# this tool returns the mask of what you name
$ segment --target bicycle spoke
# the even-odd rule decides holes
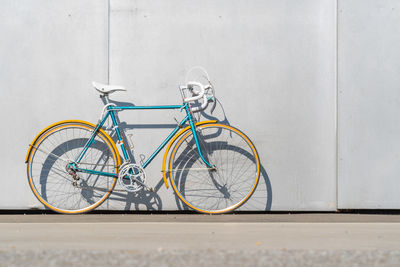
[[[69,160],[58,156],[50,152],[45,151],[37,147],[33,146],[32,146],[34,149],[46,154],[53,157],[57,159],[59,159],[67,163],[71,162]]]

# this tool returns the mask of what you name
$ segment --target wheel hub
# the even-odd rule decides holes
[[[78,185],[77,181],[81,180],[80,179],[80,178],[77,173],[75,168],[74,168],[72,163],[68,163],[66,166],[66,169],[67,173],[75,180],[72,183],[72,184],[74,187],[78,187]]]

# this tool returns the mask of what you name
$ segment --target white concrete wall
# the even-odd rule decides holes
[[[338,85],[339,105],[339,159],[338,204],[339,208],[348,209],[400,209],[400,163],[400,105],[400,1],[351,0],[339,1],[339,81]]]
[[[58,1],[44,0],[28,0],[14,1],[2,0],[0,11],[0,74],[1,95],[0,99],[2,128],[0,135],[2,141],[0,151],[1,167],[0,208],[19,209],[42,207],[33,195],[28,185],[24,160],[28,145],[40,130],[50,124],[65,119],[81,119],[95,122],[102,104],[91,87],[91,80],[108,80],[108,1],[76,0],[62,0]]]
[[[111,1],[109,10],[107,1],[69,1],[54,3],[50,1],[29,1],[17,4],[12,1],[5,1],[0,29],[4,36],[10,36],[1,45],[1,56],[5,58],[0,80],[7,93],[1,100],[2,106],[9,110],[20,104],[19,110],[2,115],[10,130],[2,133],[5,149],[1,151],[3,172],[11,175],[10,179],[4,177],[1,192],[0,208],[30,208],[41,207],[31,194],[27,184],[23,161],[28,144],[39,130],[51,123],[63,119],[78,118],[94,122],[102,105],[90,85],[91,80],[124,84],[131,90],[126,94],[121,94],[115,99],[141,104],[179,103],[178,84],[184,82],[185,73],[192,65],[201,65],[208,69],[215,84],[220,104],[212,114],[204,115],[217,118],[240,128],[252,138],[259,151],[262,163],[262,179],[255,196],[241,209],[260,210],[331,210],[336,209],[335,116],[335,24],[335,1],[314,1],[297,2],[287,1],[204,1],[197,3],[182,1]],[[149,183],[159,189],[156,194],[144,193],[139,196],[118,192],[114,193],[102,209],[181,209],[171,190],[166,190],[161,183],[161,157],[148,169]],[[146,155],[161,142],[174,122],[169,113],[127,113],[121,114],[121,119],[129,121],[127,134],[133,132],[138,159],[140,153]],[[149,128],[155,127],[159,133],[148,138]],[[108,22],[111,26],[108,40]]]
[[[71,1],[29,0],[18,1],[2,0],[0,12],[0,50],[1,118],[4,130],[0,134],[3,141],[0,151],[1,166],[0,209],[42,208],[29,189],[24,161],[28,145],[40,130],[51,123],[65,119],[82,119],[96,123],[102,104],[89,82],[95,80],[125,85],[130,91],[115,96],[115,100],[139,104],[178,104],[181,100],[176,86],[184,82],[186,73],[191,66],[200,65],[207,69],[216,87],[216,94],[220,102],[212,114],[210,108],[202,116],[206,118],[217,118],[238,127],[248,134],[258,148],[263,168],[261,182],[255,195],[242,209],[247,210],[334,210],[338,208],[399,208],[398,177],[400,170],[396,163],[400,154],[398,138],[400,132],[398,90],[400,5],[398,1],[358,0],[291,0],[247,1],[232,0],[191,2],[182,0],[160,1],[75,0]],[[120,113],[120,119],[129,122],[124,126],[127,134],[133,134],[136,159],[151,152],[171,129],[174,119],[183,116],[178,112],[128,112]],[[161,155],[147,168],[150,185],[156,186],[158,192],[135,195],[116,191],[101,209],[155,209],[174,210],[182,208],[171,189],[166,190],[161,181]]]
[[[283,210],[336,210],[336,136],[335,132],[336,86],[336,6],[334,1],[255,1],[206,1],[194,2],[177,0],[169,1],[127,1],[111,1],[110,32],[110,83],[125,84],[129,89],[128,97],[135,105],[179,103],[180,97],[177,86],[185,81],[185,75],[191,66],[201,65],[207,69],[216,87],[216,94],[222,105],[211,115],[238,127],[248,134],[258,148],[264,172],[258,191],[245,208]],[[160,135],[148,137],[149,129],[132,129],[133,133],[138,141],[137,151],[148,155],[171,129],[159,129]],[[147,117],[143,112],[121,113],[121,118],[137,123],[156,122],[154,116],[159,116],[163,112],[154,112]],[[165,192],[163,187],[159,192],[164,209],[175,209],[176,205],[171,190]],[[154,184],[161,180],[161,159],[147,169],[150,177],[156,177]],[[174,123],[173,118],[166,116],[157,122]],[[222,113],[223,106],[226,118]]]

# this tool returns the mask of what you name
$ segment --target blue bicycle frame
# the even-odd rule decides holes
[[[115,111],[128,110],[142,110],[165,109],[184,109],[186,112],[186,116],[166,138],[143,164],[142,167],[146,168],[155,157],[183,126],[188,122],[189,122],[197,148],[199,154],[204,163],[210,168],[214,168],[215,166],[210,164],[204,157],[201,150],[192,115],[191,114],[190,107],[188,103],[184,103],[183,105],[175,105],[153,106],[107,106],[107,111],[100,122],[97,125],[93,133],[85,145],[83,149],[74,162],[69,164],[75,171],[87,173],[112,177],[118,176],[114,173],[110,173],[86,169],[78,167],[80,162],[84,156],[90,145],[94,143],[94,139],[97,134],[99,130],[110,116],[117,136],[117,137],[124,159],[129,162],[130,160],[121,135],[116,118]]]

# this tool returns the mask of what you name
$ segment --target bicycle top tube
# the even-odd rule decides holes
[[[186,104],[178,105],[163,105],[145,106],[110,106],[106,108],[111,111],[114,110],[133,110],[138,109],[136,110],[151,109],[183,109],[188,104],[184,103]]]

